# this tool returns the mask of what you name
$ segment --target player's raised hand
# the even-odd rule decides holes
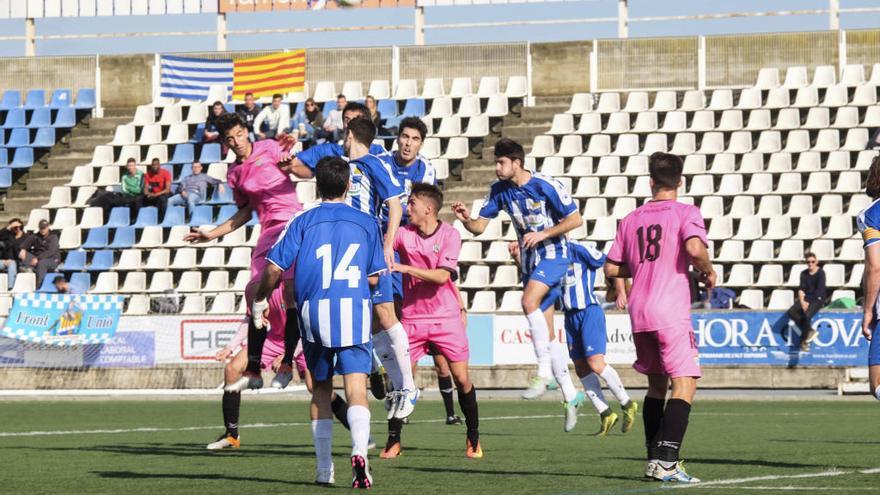
[[[452,204],[452,210],[458,220],[465,222],[470,219],[470,212],[468,208],[461,202],[456,202]]]
[[[224,348],[222,349],[216,353],[215,358],[218,361],[222,362],[229,358],[232,353],[231,349]]]
[[[262,329],[268,320],[269,312],[269,305],[266,299],[261,299],[263,300],[253,301],[251,308],[251,317],[257,329]]]
[[[541,231],[539,232],[530,232],[523,237],[523,244],[525,248],[531,248],[536,246],[547,238],[547,232]]]
[[[214,239],[206,233],[196,229],[194,229],[184,236],[183,240],[190,243],[195,244],[208,242]]]
[[[520,255],[520,247],[518,241],[512,241],[508,243],[508,249],[509,253],[514,259],[518,259]]]
[[[874,318],[874,313],[872,309],[868,309],[868,310],[864,312],[862,326],[862,333],[866,340],[870,341],[872,338],[872,331],[871,326],[873,322]]]
[[[285,152],[289,152],[296,144],[298,141],[296,136],[292,133],[288,134],[284,134],[277,138],[277,140],[281,147]]]
[[[384,251],[384,255],[387,267],[389,272],[394,271],[395,265],[395,261],[393,248],[385,246]]]

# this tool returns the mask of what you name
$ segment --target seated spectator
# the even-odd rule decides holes
[[[343,120],[343,110],[347,103],[346,97],[340,93],[337,97],[337,108],[331,111],[324,122],[323,128],[316,132],[317,139],[325,139],[333,142],[337,142],[342,139],[344,125]]]
[[[26,237],[20,245],[19,260],[23,262],[22,267],[36,272],[36,287],[40,287],[47,273],[55,270],[60,262],[59,239],[58,235],[50,230],[50,226],[48,220],[41,220],[38,225],[38,231]]]
[[[249,135],[252,141],[256,141],[256,135],[254,131],[254,124],[256,119],[260,112],[259,106],[257,106],[253,93],[249,92],[245,94],[245,102],[243,107],[239,107],[236,111],[242,118],[246,124],[248,129]]]
[[[78,293],[72,287],[69,283],[67,279],[62,275],[57,275],[52,282],[55,287],[58,294],[71,294]]]
[[[213,104],[205,123],[204,130],[203,142],[213,142],[218,141],[220,136],[216,126],[216,119],[225,113],[225,108],[222,102],[216,100]]]
[[[368,95],[365,100],[365,106],[369,109],[370,113],[370,119],[376,127],[379,135],[383,134],[382,129],[382,122],[381,113],[378,111],[376,99],[372,96]]]
[[[25,237],[23,230],[23,222],[18,218],[14,218],[9,221],[8,226],[0,231],[0,270],[5,270],[8,275],[8,289],[11,290],[14,285],[18,270],[18,255],[20,251],[20,245]]]
[[[205,202],[208,198],[208,185],[217,186],[222,194],[224,187],[221,181],[204,173],[202,164],[199,162],[192,163],[192,174],[185,177],[180,181],[177,194],[171,196],[168,200],[168,204],[172,206],[187,206],[189,213],[191,216],[197,205]]]
[[[126,165],[126,170],[121,180],[121,191],[115,192],[108,192],[101,190],[97,191],[93,197],[89,199],[89,205],[102,208],[105,221],[109,218],[112,208],[117,207],[127,207],[131,209],[131,221],[134,221],[136,214],[136,210],[141,201],[143,190],[144,173],[138,170],[137,163],[134,158],[128,158]]]
[[[816,338],[817,333],[812,327],[811,320],[826,303],[827,293],[825,274],[818,262],[817,256],[811,252],[806,252],[805,257],[807,268],[800,273],[800,283],[797,295],[797,300],[786,314],[801,329],[801,351],[809,353],[810,343]]]
[[[304,109],[295,116],[294,121],[297,128],[297,139],[306,145],[317,141],[315,134],[317,130],[322,129],[324,122],[323,114],[316,103],[313,98],[308,98],[305,102]]]
[[[163,218],[167,205],[168,199],[170,195],[172,179],[171,174],[166,170],[162,168],[158,158],[154,158],[148,168],[147,172],[144,176],[143,197],[141,204],[143,206],[157,206],[160,219]]]
[[[271,105],[262,109],[257,116],[254,122],[254,129],[258,140],[269,139],[267,138],[276,139],[284,135],[289,129],[290,118],[288,105],[282,103],[282,94],[273,94]]]

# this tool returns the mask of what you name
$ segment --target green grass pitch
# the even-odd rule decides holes
[[[6,401],[0,405],[0,458],[3,464],[3,493],[96,493],[161,495],[207,493],[320,493],[325,490],[313,486],[314,462],[306,401],[242,400],[242,449],[208,453],[203,446],[222,432],[219,400],[81,401]],[[404,455],[394,460],[380,460],[377,451],[370,452],[375,482],[374,494],[631,494],[654,493],[671,488],[641,479],[644,467],[641,417],[632,433],[623,436],[618,429],[605,439],[592,436],[599,422],[587,404],[574,433],[562,432],[562,407],[555,402],[481,402],[483,460],[465,459],[464,427],[442,424],[442,405],[436,401],[422,401],[404,432]],[[880,432],[877,428],[878,404],[868,401],[845,400],[809,402],[702,401],[694,408],[683,451],[689,473],[710,482],[686,489],[700,493],[766,494],[771,493],[867,493],[880,491]],[[333,453],[337,471],[336,491],[350,490],[348,432],[336,425]],[[386,427],[374,422],[373,434],[383,444]],[[380,403],[373,402],[374,421],[384,416]]]

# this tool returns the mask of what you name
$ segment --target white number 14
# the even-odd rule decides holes
[[[335,269],[332,268],[332,248],[331,244],[325,244],[320,246],[316,251],[316,257],[322,260],[322,285],[323,289],[329,289],[331,284],[332,280],[343,280],[348,281],[348,288],[357,288],[361,277],[361,273],[359,267],[350,265],[359,247],[358,243],[350,244]]]

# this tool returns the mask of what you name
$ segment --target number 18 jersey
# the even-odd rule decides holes
[[[371,337],[372,305],[367,277],[386,269],[379,226],[375,218],[341,203],[322,203],[305,211],[290,221],[266,257],[267,261],[285,271],[295,264],[294,290],[302,325],[302,336],[308,341],[329,348],[347,347],[367,343]]]
[[[687,240],[695,236],[708,246],[704,221],[697,207],[672,200],[650,201],[629,214],[619,224],[615,240],[607,258],[610,263],[627,266],[633,278],[631,291],[628,301],[628,308],[634,332],[659,331],[690,326],[690,293],[688,275],[690,261],[684,245]]]

